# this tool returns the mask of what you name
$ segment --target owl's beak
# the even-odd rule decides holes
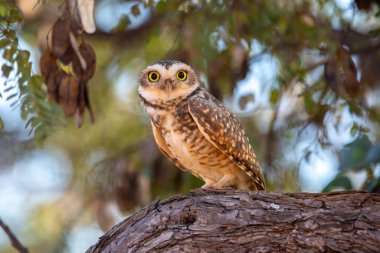
[[[167,89],[165,89],[168,96],[169,96],[170,92],[172,88],[173,82],[171,79],[167,79],[164,81],[165,87]]]
[[[169,96],[171,88],[170,84],[169,86],[168,84],[166,87],[166,92],[168,96]]]

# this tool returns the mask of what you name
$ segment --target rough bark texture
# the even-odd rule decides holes
[[[380,195],[354,191],[327,193],[322,194],[300,193],[251,192],[231,190],[195,190],[188,196],[176,196],[170,199],[162,201],[157,201],[120,223],[99,239],[97,244],[88,249],[86,253],[157,252],[309,252],[380,252]]]

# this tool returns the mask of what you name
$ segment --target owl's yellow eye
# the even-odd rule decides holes
[[[179,81],[185,81],[187,78],[187,73],[188,72],[184,71],[181,70],[177,72],[176,76]]]
[[[148,77],[149,81],[153,82],[157,82],[159,80],[160,76],[158,72],[156,71],[152,71],[148,73]]]

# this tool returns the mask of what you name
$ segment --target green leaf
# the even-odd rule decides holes
[[[11,66],[6,65],[8,64],[3,64],[1,70],[2,68],[2,74],[3,72],[4,77],[8,78],[9,77],[10,73],[13,69],[13,67]]]
[[[13,42],[16,43],[17,46],[18,42],[18,39],[16,37],[16,31],[13,29],[9,29],[5,31],[4,30],[4,35],[7,35],[5,36],[15,41]]]
[[[20,90],[22,94],[24,94],[28,92],[29,92],[30,88],[29,90],[29,87],[25,84],[29,79],[30,78],[25,75],[21,75],[21,76],[18,80],[18,85]]]
[[[2,119],[0,117],[0,130],[4,129],[4,123]]]
[[[18,102],[20,101],[16,100],[10,104],[10,108],[14,108],[20,103]]]
[[[5,94],[6,93],[16,88],[14,87],[16,86],[11,85],[5,89],[4,90]]]
[[[30,52],[26,50],[19,50],[18,55],[17,53],[17,58],[16,58],[19,65],[25,64],[28,63],[30,56]]]
[[[352,189],[352,185],[351,181],[347,176],[339,175],[331,181],[322,191],[323,192],[329,192],[335,189],[340,188],[338,189],[350,190]]]
[[[32,68],[31,62],[27,62],[25,63],[19,63],[18,66],[19,68],[19,72],[21,72],[25,78],[25,79],[29,79],[27,78],[30,77],[31,73],[31,66]]]
[[[356,104],[351,102],[347,102],[349,110],[350,113],[355,115],[359,115],[359,116],[363,114],[363,112],[361,108],[362,107],[360,107]]]
[[[129,24],[130,26],[131,22],[130,19],[128,15],[123,15],[125,16],[122,16],[119,20],[118,24],[112,29],[112,32],[118,32],[125,31]]]
[[[41,88],[41,87],[43,83],[43,77],[39,75],[33,75],[30,80],[29,84],[31,87],[32,88]]]
[[[316,108],[317,108],[316,104],[312,98],[312,95],[310,93],[306,93],[304,97],[304,101],[305,107],[306,112],[310,115],[315,115],[316,113]]]
[[[21,103],[21,117],[23,120],[27,119],[27,118],[29,114],[29,105],[26,103]]]
[[[270,98],[270,102],[273,106],[274,105],[278,102],[279,96],[279,90],[275,89],[271,91]]]
[[[136,4],[132,6],[131,11],[132,15],[135,16],[139,16],[140,14],[139,4]]]
[[[18,96],[18,93],[13,93],[15,94],[12,94],[5,99],[8,101]]]
[[[4,59],[10,61],[8,62],[13,62],[13,58],[14,52],[11,48],[4,50],[3,57]]]
[[[12,9],[11,12],[12,18],[13,16],[14,21],[19,23],[22,22],[22,16],[21,12],[17,9]]]
[[[34,138],[37,144],[38,145],[40,146],[47,137],[47,133],[45,129],[44,128],[43,126],[42,128],[42,124],[38,126],[37,126],[34,132]]]
[[[351,136],[355,136],[359,131],[359,125],[355,122],[354,121],[352,128],[351,126],[350,132]]]
[[[11,39],[7,37],[5,38],[0,40],[0,49],[1,49],[7,46],[11,43]]]
[[[361,168],[367,165],[368,165],[367,158],[367,154],[372,146],[372,145],[367,136],[365,135],[361,135],[354,141],[353,142],[346,145],[344,147],[339,153],[339,157],[340,163],[339,170],[344,170],[349,169],[354,167],[357,168]]]
[[[378,142],[371,147],[367,154],[366,161],[369,163],[380,163],[380,143]]]
[[[31,119],[28,119],[26,123],[24,128],[26,129],[30,126],[31,126],[33,119],[34,118],[29,118]]]
[[[380,188],[380,177],[376,178],[375,178],[368,183],[366,189],[369,192],[379,192]]]

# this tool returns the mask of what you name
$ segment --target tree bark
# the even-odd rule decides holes
[[[188,196],[176,196],[164,201],[156,201],[120,223],[99,239],[86,253],[157,252],[311,252],[380,252],[380,194],[372,194],[364,192],[352,191],[325,193],[277,193],[264,191],[258,192],[251,192],[226,189],[227,190],[195,190]]]

